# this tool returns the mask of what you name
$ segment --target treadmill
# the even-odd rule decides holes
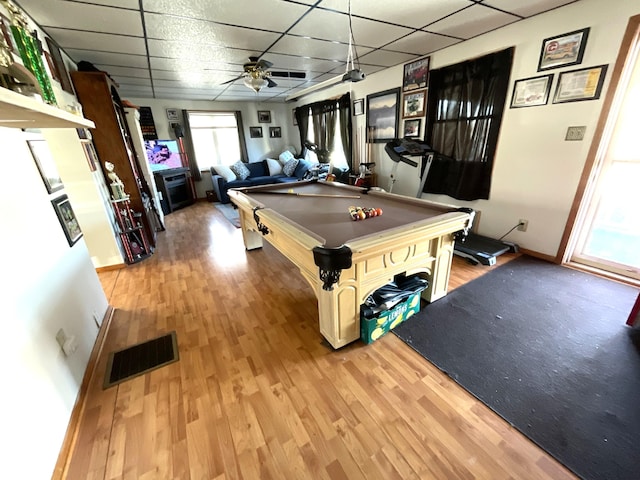
[[[491,266],[496,264],[496,257],[507,252],[518,252],[518,246],[513,243],[499,240],[469,232],[465,237],[455,239],[454,254],[466,259],[470,264]],[[408,156],[418,156],[423,157],[425,165],[419,189],[417,193],[417,198],[421,198],[435,151],[425,142],[415,139],[405,139],[393,139],[385,145],[385,150],[394,163],[391,175],[391,181],[389,192],[392,190],[398,165],[401,162],[417,167],[419,163],[406,157]]]
[[[507,252],[518,253],[518,247],[515,243],[507,242],[469,232],[465,239],[456,239],[454,247],[454,254],[466,259],[470,263],[474,265],[480,264],[488,266],[496,265],[496,257]]]

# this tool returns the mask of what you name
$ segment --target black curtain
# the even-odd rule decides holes
[[[514,49],[510,48],[502,51],[430,72],[426,141],[436,152],[424,189],[428,193],[445,194],[460,200],[489,199],[494,156],[507,93]]]
[[[337,119],[340,118],[340,132],[345,156],[350,170],[352,165],[352,157],[351,146],[352,142],[350,93],[347,93],[338,99],[321,101],[299,107],[295,109],[296,118],[300,135],[301,144],[303,148],[310,140],[308,136],[309,128],[309,115],[311,114],[315,136],[316,152],[320,161],[328,164],[328,157],[332,149],[335,140]]]
[[[241,154],[241,160],[246,163],[248,162],[248,155],[247,151],[242,118],[241,111],[235,111],[234,114],[236,121],[240,146]]]
[[[202,178],[201,173],[196,161],[191,134],[188,110],[182,110],[183,121],[184,125],[183,134],[183,141],[185,153],[187,157],[189,169],[191,174],[191,178],[195,181],[200,181]]]

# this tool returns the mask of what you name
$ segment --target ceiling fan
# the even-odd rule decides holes
[[[259,59],[259,57],[249,57],[249,62],[243,65],[244,73],[237,77],[223,83],[222,85],[231,83],[241,78],[244,78],[244,84],[248,87],[257,92],[262,88],[266,86],[270,88],[278,85],[269,77],[278,77],[304,79],[307,75],[303,72],[291,72],[269,71],[273,64],[267,60]]]

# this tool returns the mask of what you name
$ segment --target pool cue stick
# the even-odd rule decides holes
[[[292,195],[296,196],[313,197],[343,198],[351,198],[358,199],[361,197],[358,195],[340,195],[324,194],[302,193],[290,192],[268,191],[263,191],[259,192],[255,192],[258,194],[260,193],[269,194]]]

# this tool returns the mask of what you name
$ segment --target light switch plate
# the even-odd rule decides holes
[[[584,139],[585,132],[586,130],[586,126],[570,126],[567,130],[565,141],[580,141]]]

